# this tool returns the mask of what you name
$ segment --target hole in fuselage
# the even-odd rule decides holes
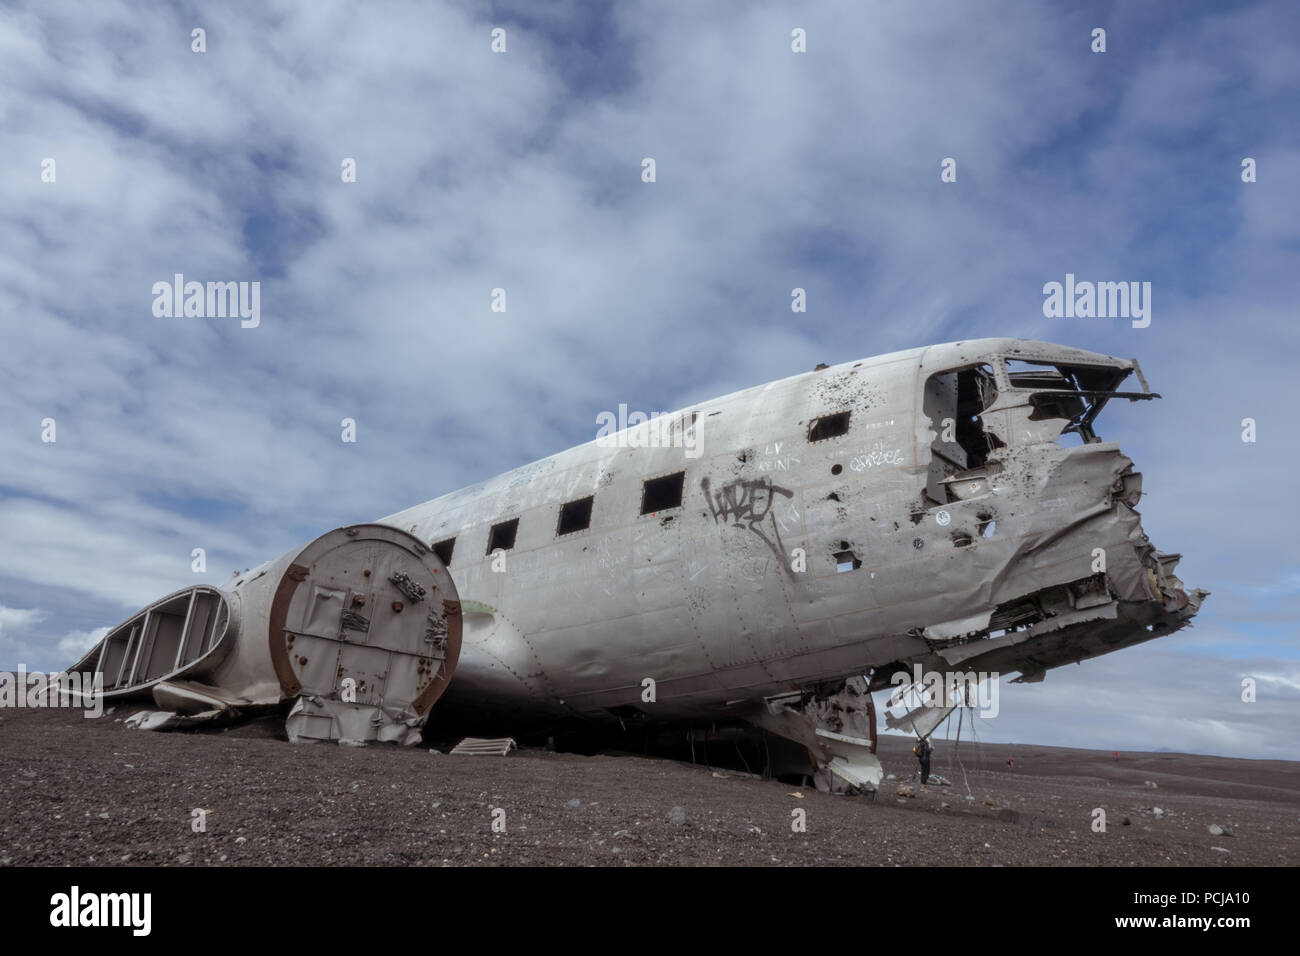
[[[834,553],[837,573],[842,573],[855,570],[862,566],[862,561],[851,551],[845,550]]]
[[[821,417],[815,420],[810,427],[808,435],[808,441],[813,442],[824,440],[846,434],[848,430],[851,413],[847,411]]]

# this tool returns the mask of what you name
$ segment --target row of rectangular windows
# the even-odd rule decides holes
[[[681,506],[683,498],[685,471],[644,480],[640,515],[652,514]],[[590,527],[594,495],[564,503],[560,509],[556,533],[557,537],[585,530]],[[851,413],[846,411],[815,419],[809,426],[808,441],[819,441],[846,434]],[[490,555],[497,550],[510,550],[514,548],[520,519],[514,518],[493,525],[490,530],[485,554]],[[450,565],[457,538],[453,537],[435,543],[432,548],[445,565]]]
[[[682,506],[685,475],[683,471],[648,480],[643,483],[641,515],[650,514]],[[564,503],[560,509],[556,533],[557,538],[590,528],[594,495]],[[515,518],[492,525],[489,533],[486,554],[490,555],[497,550],[510,550],[514,548],[520,519]],[[450,565],[457,538],[453,537],[435,543],[432,548],[445,565]]]

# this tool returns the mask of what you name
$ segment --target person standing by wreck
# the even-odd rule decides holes
[[[930,766],[932,751],[932,746],[927,737],[921,737],[913,749],[920,765],[921,786],[927,785],[930,774]]]

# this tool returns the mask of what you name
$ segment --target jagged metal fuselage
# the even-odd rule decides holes
[[[1135,361],[1024,340],[987,339],[912,350],[826,368],[736,393],[626,429],[370,524],[337,529],[218,588],[197,585],[162,599],[114,629],[70,671],[102,676],[107,698],[151,696],[162,709],[147,726],[193,726],[295,701],[286,726],[291,739],[416,741],[428,717],[519,732],[562,720],[745,720],[800,743],[824,771],[818,786],[878,782],[870,689],[887,688],[901,669],[967,675],[1011,673],[1036,681],[1049,669],[1173,632],[1194,617],[1206,592],[1185,591],[1173,572],[1178,558],[1155,551],[1139,524],[1140,477],[1116,445],[1095,436],[1095,417],[1109,400],[1152,398]],[[1141,390],[1119,391],[1134,376]]]
[[[1016,672],[1038,680],[1046,670],[1172,632],[1193,617],[1205,592],[1186,593],[1172,571],[1177,558],[1156,552],[1139,525],[1140,478],[1115,444],[1099,441],[1091,428],[1098,411],[1137,367],[1136,362],[1022,339],[986,339],[911,350],[825,368],[726,396],[666,417],[673,428],[653,438],[647,424],[569,450],[383,519],[430,545],[455,539],[449,566],[462,602],[465,634],[457,671],[439,707],[509,719],[547,716],[607,719],[636,712],[666,719],[743,715],[763,698],[826,687],[851,675],[868,675],[872,688],[885,687],[900,667]],[[648,480],[684,473],[681,504],[643,512]],[[560,507],[591,496],[590,527],[561,534]],[[491,528],[518,518],[512,548],[489,554]],[[1153,397],[1144,383],[1129,398]],[[1063,431],[1079,436],[1074,446],[1059,440]]]

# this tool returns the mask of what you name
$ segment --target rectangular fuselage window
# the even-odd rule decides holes
[[[449,566],[451,562],[456,539],[453,537],[437,542],[432,545],[432,549],[436,555],[440,558],[445,566]]]
[[[489,555],[498,550],[511,550],[515,545],[519,519],[517,518],[493,525],[489,535],[487,551]]]
[[[556,536],[560,536],[588,529],[590,525],[594,497],[589,497],[569,502],[563,505],[560,511]]]
[[[821,417],[813,421],[809,428],[808,441],[815,442],[847,434],[851,412],[847,411]]]
[[[641,511],[642,516],[677,507],[682,505],[685,471],[661,477],[645,480],[643,488],[643,497]]]

